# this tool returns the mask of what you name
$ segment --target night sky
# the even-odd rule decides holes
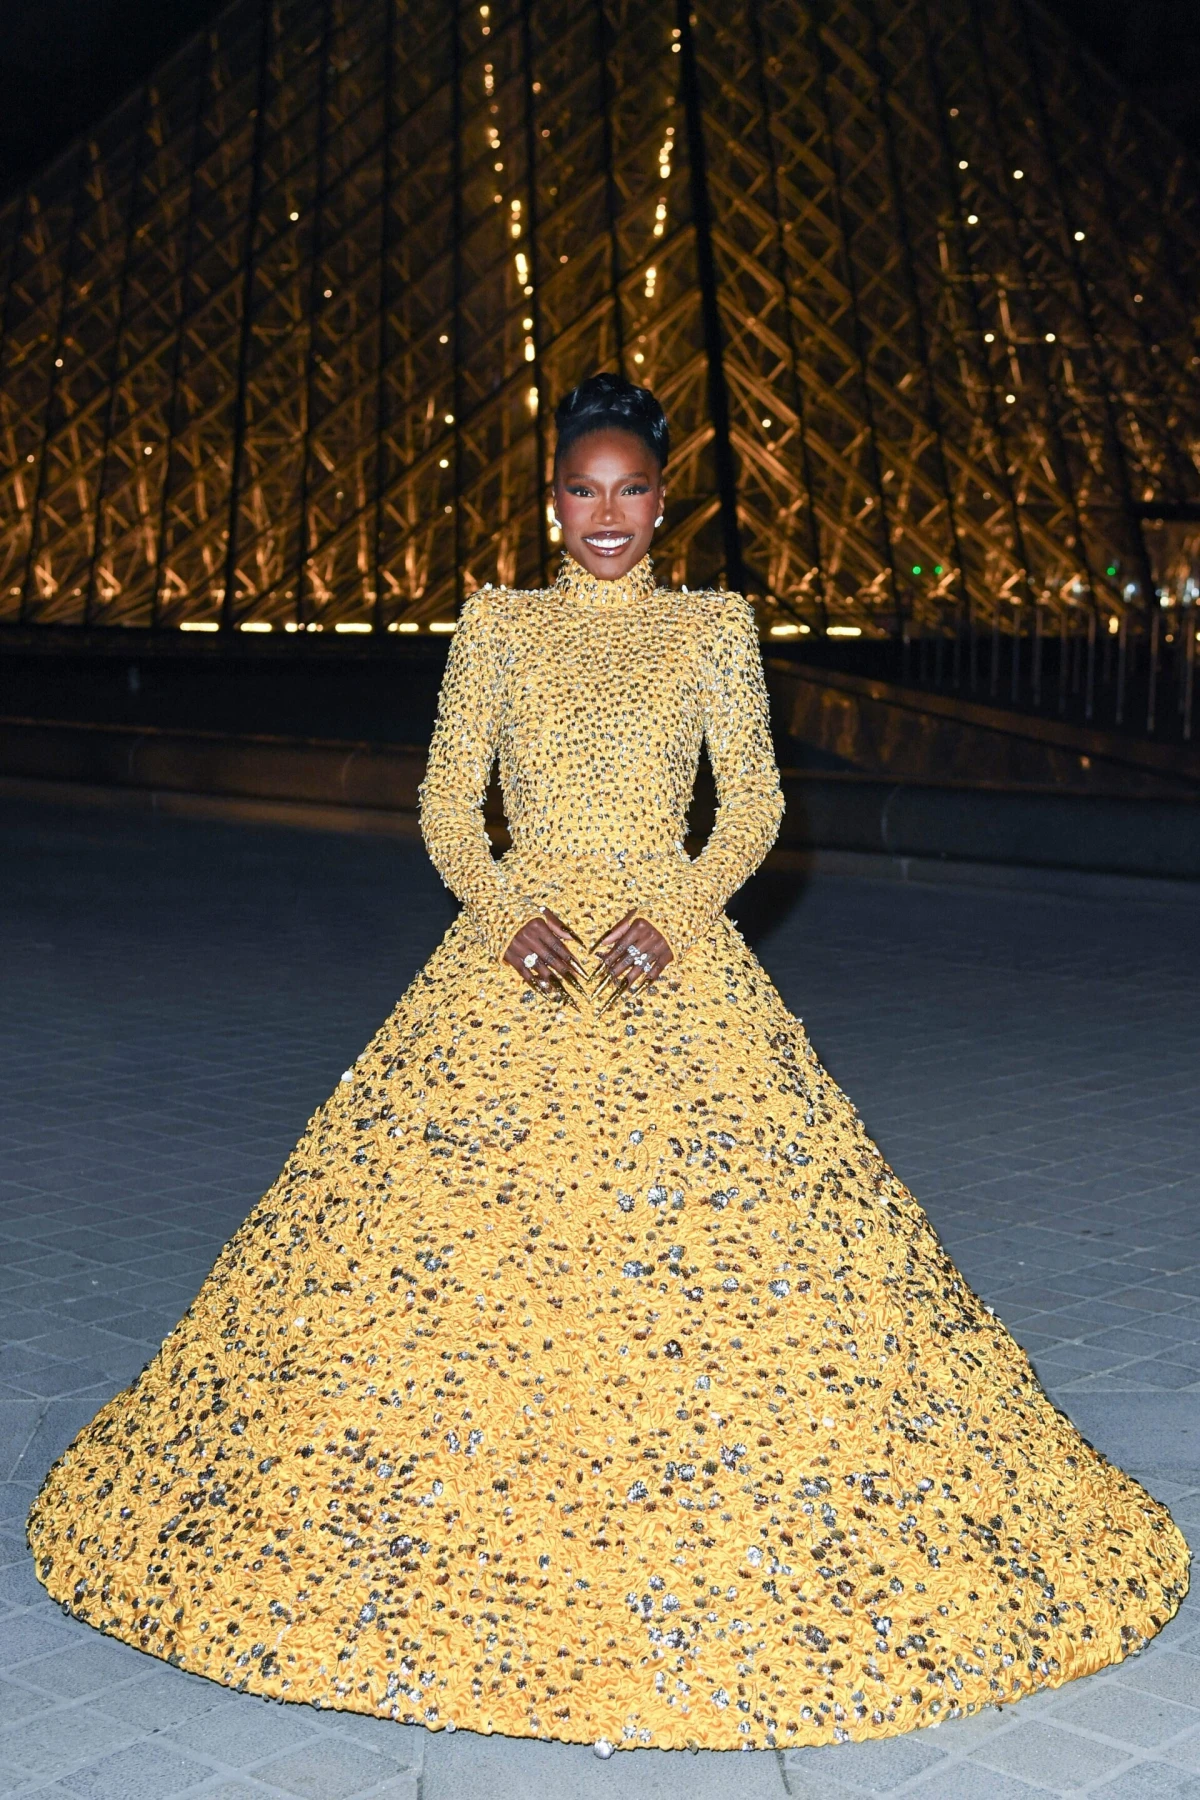
[[[9,192],[100,117],[176,45],[224,10],[219,0],[0,0],[0,192]],[[1200,155],[1200,7],[1195,0],[1117,0],[1051,0],[1051,7]]]

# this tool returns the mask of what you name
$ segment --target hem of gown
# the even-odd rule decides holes
[[[432,1731],[468,1732],[482,1736],[627,1750],[738,1752],[747,1750],[776,1751],[885,1740],[933,1729],[955,1719],[975,1716],[989,1708],[1003,1710],[1037,1693],[1051,1691],[1118,1665],[1141,1653],[1177,1615],[1190,1586],[1187,1573],[1190,1556],[1185,1547],[1185,1580],[1154,1630],[1114,1655],[1098,1651],[1070,1670],[1060,1669],[1040,1680],[1017,1685],[1001,1699],[990,1691],[976,1698],[966,1698],[971,1683],[964,1679],[963,1696],[933,1717],[928,1710],[907,1723],[894,1719],[848,1721],[832,1719],[817,1729],[815,1720],[794,1732],[761,1729],[742,1735],[735,1731],[703,1730],[684,1713],[680,1733],[666,1739],[661,1732],[629,1738],[615,1719],[587,1730],[545,1729],[531,1719],[495,1723],[449,1717],[432,1719],[369,1703],[355,1704],[355,1695],[329,1696],[327,1692],[293,1693],[282,1691],[282,1682],[244,1679],[234,1684],[208,1672],[195,1660],[177,1652],[165,1656],[135,1635],[93,1623],[74,1611],[67,1600],[60,1601],[63,1612],[103,1636],[115,1639],[167,1666],[213,1682],[217,1687],[286,1705],[308,1705],[321,1712],[345,1712]],[[53,1590],[38,1576],[52,1599]]]

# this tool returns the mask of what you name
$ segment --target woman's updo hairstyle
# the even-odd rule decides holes
[[[618,374],[606,372],[593,375],[568,392],[558,403],[555,413],[557,436],[555,452],[555,472],[566,451],[581,438],[601,430],[616,429],[635,435],[647,446],[661,470],[665,469],[669,455],[670,437],[666,416],[660,403],[648,389],[637,386]]]

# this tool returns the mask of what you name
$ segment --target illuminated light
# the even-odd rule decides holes
[[[289,213],[289,219],[293,222],[298,221],[300,215],[298,211],[294,210]]]
[[[792,637],[808,631],[809,627],[794,623],[787,623],[770,626],[770,636],[779,638],[786,637]]]
[[[445,345],[449,343],[449,338],[448,334],[441,334],[438,340],[440,344]]]
[[[494,164],[494,172],[502,172],[504,168],[504,164],[503,161],[496,161]]]
[[[1024,178],[1024,171],[1018,168],[1013,170],[1013,178],[1016,180],[1020,180]]]
[[[960,160],[958,164],[959,171],[966,171],[969,166],[968,162],[965,160]]]
[[[944,572],[944,565],[938,564],[934,566],[934,571],[935,575],[942,575]]]
[[[1118,618],[1115,616],[1111,616],[1108,621],[1108,631],[1110,635],[1115,635],[1119,633],[1120,625]]]
[[[64,361],[61,357],[55,359],[55,363],[54,366],[61,369],[64,365]]]
[[[305,628],[308,633],[317,633],[322,632],[324,628],[322,623],[315,621],[310,621]]]
[[[1047,332],[1045,335],[1045,341],[1048,343],[1052,343],[1056,341],[1056,334],[1053,332]]]
[[[411,634],[419,631],[419,623],[412,621],[393,621],[387,628],[389,632]]]
[[[341,634],[358,634],[369,633],[373,627],[367,622],[347,622],[337,622],[334,627],[335,632]]]
[[[569,261],[568,254],[564,253],[560,255],[559,260],[560,264],[565,264]]]
[[[1075,231],[1074,238],[1076,242],[1084,242],[1086,233],[1081,229]]]
[[[972,213],[967,215],[967,223],[971,225],[976,225],[978,222],[978,214]]]
[[[324,290],[324,297],[328,299],[332,297],[333,290],[328,288]]]
[[[1005,396],[1006,404],[1015,404],[1016,400],[1016,396],[1015,393],[1007,393]]]
[[[519,215],[521,211],[521,202],[519,198],[514,198],[511,202],[511,210],[515,215]]]
[[[429,630],[434,633],[445,634],[449,634],[454,632],[456,628],[456,622],[451,620],[443,621],[432,621],[429,626]]]
[[[501,204],[503,197],[501,194],[498,193],[494,195],[494,204]]]
[[[519,238],[521,234],[521,225],[519,219],[513,218],[510,225],[510,234],[513,239]]]
[[[453,425],[455,421],[455,416],[451,413],[446,413],[444,416],[444,422],[448,425]]]
[[[984,333],[984,342],[989,344],[995,341],[995,334],[989,331]]]
[[[531,340],[527,340],[524,347],[525,360],[532,363],[535,359],[536,353],[534,344]]]
[[[526,331],[531,331],[533,327],[533,319],[530,317],[526,317],[522,319],[522,328]]]
[[[956,106],[949,109],[949,116],[956,119],[959,115],[959,110]]]
[[[216,632],[219,628],[218,623],[214,621],[182,621],[179,626],[180,631],[191,632]]]
[[[153,454],[153,447],[148,445],[143,447],[143,452],[144,456],[149,456]]]
[[[643,352],[635,352],[633,358],[634,362],[639,365],[643,364],[645,359]]]
[[[531,386],[528,391],[527,398],[527,403],[531,412],[537,413],[539,403],[538,388],[535,386]]]
[[[912,573],[917,576],[921,575],[923,572],[923,566],[918,564],[912,566]]]
[[[1110,577],[1117,576],[1118,570],[1116,565],[1108,565],[1106,568],[1106,574]]]
[[[27,463],[33,463],[35,460],[35,455],[32,453],[28,453],[26,457]]]
[[[295,632],[300,629],[295,621],[286,621],[284,627],[285,632],[290,634]]]
[[[856,638],[862,635],[861,627],[846,625],[832,625],[827,628],[826,636]]]
[[[453,513],[453,508],[452,504],[448,503],[444,506],[444,513],[449,514]]]
[[[644,291],[646,299],[654,297],[657,278],[657,269],[653,265],[647,267],[645,275]]]
[[[761,421],[762,427],[765,429],[770,429],[773,421],[768,417],[764,417]]]
[[[515,264],[518,280],[525,286],[528,282],[528,261],[524,252],[517,252],[515,258]]]
[[[449,468],[449,461],[446,457],[439,459],[439,467],[443,469]]]
[[[1139,293],[1135,293],[1133,297],[1135,303],[1142,303],[1144,297]]]
[[[273,625],[267,621],[242,621],[239,626],[240,631],[248,633],[270,633]]]
[[[551,524],[548,533],[550,541],[557,544],[561,539],[561,528],[556,524]]]
[[[480,16],[485,19],[490,16],[490,6],[487,4],[482,4],[479,8]]]
[[[671,49],[673,53],[679,53],[680,49],[680,45],[677,41],[671,44]]]

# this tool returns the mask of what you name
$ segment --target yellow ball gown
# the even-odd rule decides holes
[[[1135,1652],[1172,1616],[1186,1587],[1187,1548],[1165,1509],[1085,1443],[1041,1391],[1023,1352],[962,1278],[722,908],[770,848],[782,810],[753,615],[737,596],[656,589],[647,559],[619,582],[598,582],[568,559],[555,587],[532,593],[485,589],[469,600],[454,638],[421,803],[427,847],[464,911],[332,1096],[316,1113],[276,1183],[223,1250],[193,1305],[137,1381],[102,1409],[50,1472],[29,1519],[38,1576],[75,1616],[175,1664],[245,1691],[449,1728],[625,1746],[779,1747],[888,1736],[1064,1682]],[[589,943],[633,906],[663,930],[676,955],[656,987],[602,1010],[536,994],[500,959],[516,928],[548,904]],[[717,825],[695,862],[683,850],[686,811],[704,738],[719,788]],[[493,861],[480,808],[498,754],[513,848]]]

